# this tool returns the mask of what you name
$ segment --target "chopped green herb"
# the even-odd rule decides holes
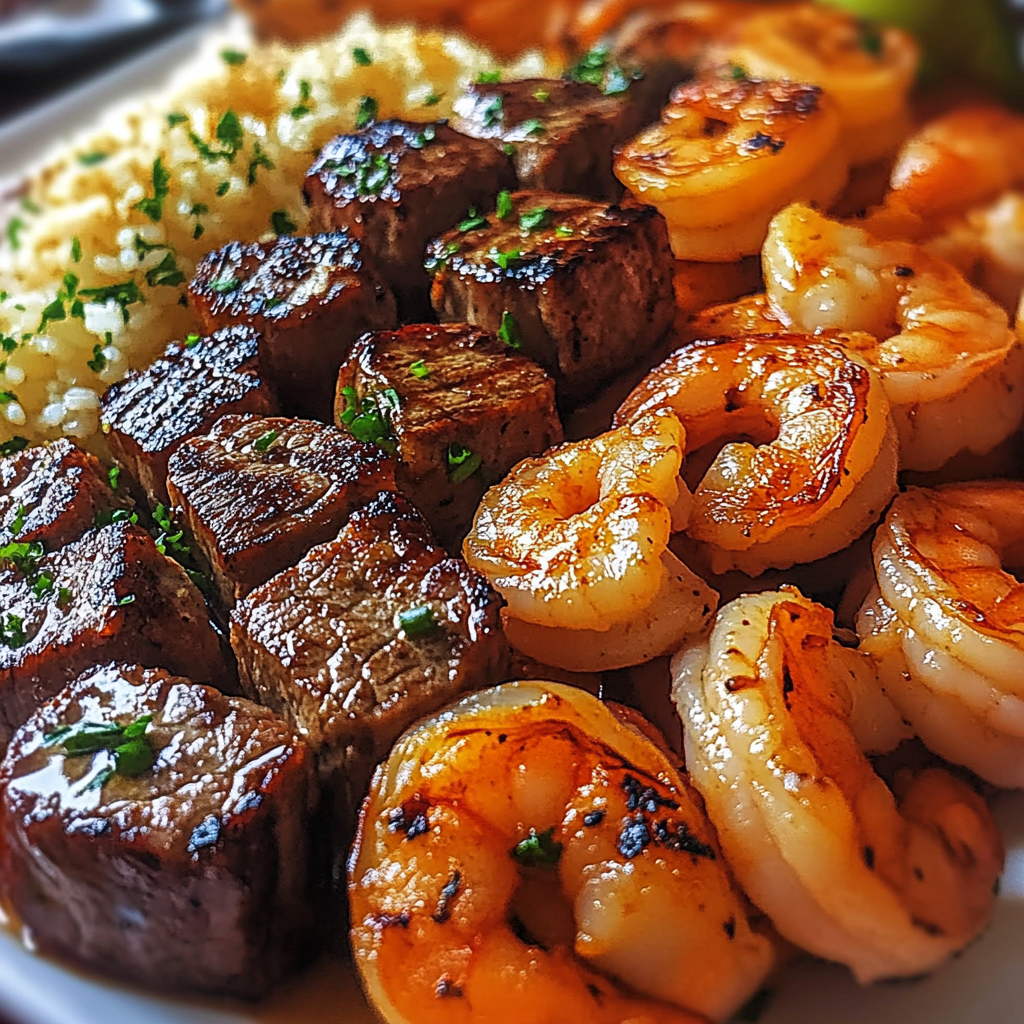
[[[524,212],[520,215],[519,222],[520,228],[526,231],[533,231],[547,226],[550,222],[550,211],[548,207],[536,207]]]
[[[4,353],[9,354],[13,353],[18,348],[18,343],[14,337],[1,334],[0,332],[0,349],[2,349]]]
[[[277,210],[272,212],[271,217],[271,225],[273,230],[278,237],[293,234],[297,229],[297,225],[291,220],[286,210]]]
[[[178,268],[173,252],[167,251],[161,262],[146,273],[146,282],[150,287],[163,286],[174,287],[180,285],[185,279],[185,274]]]
[[[457,229],[460,233],[471,231],[490,226],[488,220],[484,217],[479,215],[474,207],[469,207],[467,218],[460,222]]]
[[[540,102],[547,102],[550,96],[549,91],[542,89],[538,89],[533,93],[533,97]]]
[[[456,442],[452,442],[447,446],[446,459],[451,483],[458,485],[470,478],[480,467],[482,463],[482,457],[470,449]]]
[[[460,245],[455,242],[450,242],[445,245],[444,251],[440,254],[431,254],[424,262],[424,267],[430,274],[435,275],[445,268],[450,257],[460,251]]]
[[[215,140],[220,144],[217,149],[208,144],[193,131],[188,132],[190,140],[202,158],[208,162],[223,160],[232,163],[243,145],[244,131],[237,115],[229,109],[222,115],[215,129]]]
[[[190,349],[197,345],[201,339],[201,336],[197,333],[192,332],[187,334],[185,340],[185,348]]]
[[[39,569],[39,564],[45,553],[42,543],[37,541],[20,541],[13,539],[0,547],[0,564],[9,565],[30,580],[34,580]]]
[[[355,47],[352,52],[353,58],[358,65],[363,66],[368,66],[372,65],[373,61],[372,57],[366,49],[362,47]]]
[[[26,449],[29,443],[26,437],[16,435],[6,442],[0,442],[0,456],[7,456],[18,453]]]
[[[511,143],[505,143],[502,147],[503,153],[508,156],[514,156],[516,151],[515,146]]]
[[[108,470],[108,475],[107,473],[109,487],[113,491],[117,491],[121,469],[118,465],[113,465]]]
[[[627,74],[622,68],[617,65],[613,65],[609,67],[606,77],[603,91],[606,96],[612,96],[619,95],[626,92],[634,79],[633,76]]]
[[[521,126],[528,136],[537,136],[545,133],[546,131],[542,121],[536,118],[531,118],[524,122]]]
[[[114,749],[116,772],[124,776],[135,778],[141,776],[152,768],[156,760],[156,755],[149,743],[143,737],[131,739]],[[127,739],[127,729],[125,733]]]
[[[23,618],[12,613],[8,613],[0,626],[0,643],[11,649],[17,649],[24,646],[28,642],[28,637],[25,631]]]
[[[558,238],[568,238],[573,236],[574,232],[572,228],[565,225],[561,225],[556,228],[555,233]]]
[[[411,609],[399,612],[397,617],[399,625],[408,639],[419,639],[432,635],[437,629],[437,621],[433,611],[428,605],[422,605]]]
[[[503,117],[503,98],[499,95],[491,98],[489,102],[482,112],[482,123],[484,128],[491,128],[499,125]]]
[[[480,73],[475,81],[480,84],[497,84],[501,82],[501,71],[486,71]]]
[[[587,52],[569,71],[566,77],[572,80],[600,87],[606,95],[615,95],[625,92],[631,83],[642,76],[638,71],[628,72],[611,60],[610,52],[606,46],[600,45]]]
[[[521,258],[521,248],[516,248],[505,251],[500,251],[493,247],[487,255],[504,271],[509,270],[511,266]]]
[[[134,603],[136,599],[135,595],[127,595],[118,600],[118,606],[121,607],[130,605]]]
[[[151,175],[154,194],[150,197],[146,197],[135,204],[133,208],[138,210],[148,217],[154,223],[159,222],[162,217],[164,201],[168,195],[171,178],[170,172],[166,169],[161,156],[154,161]]]
[[[100,343],[93,346],[91,359],[87,360],[87,366],[97,374],[103,371],[106,367],[108,362],[107,358],[103,353],[103,347]]]
[[[353,185],[357,194],[361,196],[380,195],[391,181],[392,171],[392,164],[388,154],[375,152],[357,163],[351,164],[339,164],[333,161],[327,161],[323,166],[333,171]]]
[[[539,833],[532,829],[529,835],[515,846],[511,852],[511,856],[521,865],[528,868],[551,868],[557,865],[561,857],[563,848],[562,844],[553,838],[555,829],[553,827]]]
[[[108,510],[110,509],[97,512],[94,518],[94,526],[99,529],[112,525],[122,523],[127,523],[135,526],[138,522],[138,513],[125,509]]]
[[[183,542],[184,530],[175,528],[169,509],[161,503],[153,509],[152,517],[160,531],[153,534],[155,545],[161,554],[167,555],[183,565],[190,559],[191,549],[188,544]]]
[[[82,260],[82,249],[80,239],[76,234],[72,239],[71,250],[71,258],[73,262],[78,263]]]
[[[193,233],[193,240],[198,240],[205,232],[205,227],[201,223],[197,223],[194,228]]]
[[[266,432],[256,439],[253,446],[259,453],[265,453],[280,435],[280,431],[273,429]]]
[[[409,373],[417,379],[427,379],[430,375],[431,371],[423,359],[419,359],[410,364],[409,369]]]
[[[734,81],[748,81],[748,76],[746,70],[742,67],[738,65],[732,65],[730,74]]]
[[[81,165],[89,167],[98,165],[108,159],[109,154],[102,151],[93,151],[87,153],[79,154],[77,160]]]
[[[37,215],[42,213],[42,208],[36,203],[28,197],[21,197],[20,204],[21,208],[30,214]]]
[[[219,183],[216,189],[216,195],[219,197],[223,197],[230,189],[230,181],[224,181]]]
[[[436,127],[432,124],[424,127],[423,131],[417,135],[413,144],[413,148],[418,149],[422,149],[436,138]]]
[[[26,510],[24,505],[19,505],[15,518],[9,528],[10,535],[16,539],[23,529],[26,517]]]
[[[519,349],[521,346],[521,333],[517,322],[514,317],[509,311],[505,310],[502,314],[501,323],[497,335],[500,340],[510,348]]]
[[[70,589],[61,586],[58,591],[58,596],[56,602],[57,607],[63,609],[70,603],[72,597]]]
[[[290,116],[296,120],[307,115],[312,112],[312,106],[310,105],[311,95],[311,85],[309,81],[302,79],[299,84],[300,95],[298,104],[291,109]]]
[[[247,182],[250,187],[256,184],[258,169],[261,167],[267,170],[273,170],[275,165],[268,155],[263,149],[259,142],[256,142],[254,146],[253,155],[248,167],[247,176]]]
[[[178,125],[188,122],[189,118],[184,113],[176,112],[172,112],[167,115],[167,120],[168,126],[172,128]]]
[[[505,190],[498,193],[496,204],[496,215],[501,220],[507,220],[513,214],[514,210],[510,192]]]
[[[248,57],[246,53],[236,50],[226,49],[221,52],[220,56],[224,62],[230,66],[241,66],[247,61]]]
[[[32,588],[34,597],[39,601],[43,601],[49,596],[53,589],[55,582],[54,578],[48,573],[44,571],[39,573],[34,582]]]
[[[194,203],[189,210],[189,215],[194,216],[200,216],[209,213],[209,205],[202,203]]]
[[[209,282],[208,286],[208,290],[216,294],[226,294],[235,291],[239,287],[240,281],[237,277],[227,277],[225,278],[218,278]]]
[[[16,394],[11,391],[0,391],[0,407],[1,407],[10,403],[18,401]]]
[[[859,25],[858,42],[862,49],[873,57],[878,58],[882,57],[884,46],[884,40],[880,31],[868,21],[861,21]]]
[[[114,753],[115,769],[104,769],[88,784],[87,789],[100,788],[115,773],[130,777],[138,777],[152,768],[156,760],[156,754],[146,737],[153,715],[144,715],[123,727],[113,723],[80,722],[72,726],[64,726],[44,735],[44,745],[52,747],[60,745],[67,757],[89,756],[104,752]]]
[[[19,250],[21,246],[20,233],[28,226],[22,218],[15,216],[8,223],[6,230],[6,236],[10,245],[13,250]]]
[[[127,307],[133,304],[145,304],[145,298],[138,286],[133,280],[96,288],[83,288],[77,293],[82,299],[99,304],[106,304],[113,299],[121,309],[122,317],[125,324],[129,323],[130,315]]]
[[[340,417],[341,423],[346,426],[357,440],[376,443],[387,451],[392,452],[396,450],[393,427],[393,415],[400,410],[400,402],[397,393],[390,388],[365,397],[360,401],[354,387],[345,387],[341,391],[344,401],[344,408]]]
[[[365,128],[377,120],[379,109],[378,101],[374,98],[369,96],[364,96],[360,98],[355,125],[356,129],[360,130]]]
[[[424,102],[424,105],[429,106],[434,106],[438,104],[441,100],[441,96],[435,93],[431,93]]]

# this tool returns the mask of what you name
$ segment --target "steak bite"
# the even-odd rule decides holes
[[[234,324],[249,324],[260,333],[261,365],[287,413],[330,421],[336,373],[354,341],[366,331],[389,329],[398,325],[394,296],[369,269],[363,257],[362,245],[346,231],[309,237],[281,237],[270,243],[232,243],[204,257],[189,288],[191,301],[208,332]]]
[[[266,709],[160,670],[112,664],[88,671],[37,711],[15,736],[0,770],[0,822],[3,894],[42,951],[149,988],[250,998],[265,995],[309,951],[313,905],[309,820],[316,796],[316,779],[306,747],[286,724]]]
[[[377,445],[361,443],[334,427],[313,421],[229,415],[219,420],[209,434],[185,441],[169,462],[168,488],[172,502],[182,509],[184,522],[211,569],[222,606],[228,609],[256,586],[298,561],[312,546],[333,539],[352,511],[383,490],[395,488],[394,461]]]
[[[571,192],[607,199],[616,199],[624,190],[613,174],[613,149],[643,126],[644,118],[636,113],[630,101],[622,95],[608,95],[591,84],[557,79],[535,79],[500,83],[473,83],[455,103],[452,125],[459,132],[488,141],[498,149],[511,150],[519,188]]]
[[[96,530],[51,554],[23,558],[0,570],[0,748],[7,743],[11,734],[40,705],[86,668],[107,659],[130,659],[148,665],[164,667],[225,688],[232,685],[216,635],[208,620],[203,597],[179,565],[162,555],[148,533],[125,521]]]
[[[502,479],[515,464],[562,441],[562,430],[556,409],[554,383],[541,367],[519,355],[487,331],[461,324],[405,326],[397,331],[368,335],[359,341],[339,373],[337,421],[360,436],[380,430],[379,441],[397,449],[397,486],[426,517],[439,540],[452,550],[458,549],[486,488]]]
[[[458,559],[450,558],[434,543],[427,524],[404,498],[389,492],[355,513],[333,542],[316,547],[294,567],[268,581],[239,604],[232,616],[231,638],[245,692],[285,716],[316,752],[322,777],[328,778],[338,801],[351,815],[364,795],[373,767],[410,723],[470,690],[484,687],[504,678],[509,653],[498,618],[501,602],[484,577]]]
[[[47,445],[29,448],[19,453],[0,459],[0,542],[7,533],[20,542],[41,543],[52,550],[79,538],[93,526],[98,514],[112,511],[120,505],[111,486],[110,478],[97,459],[66,438],[60,438]]]
[[[515,176],[509,157],[489,144],[460,134],[445,125],[388,120],[374,124],[359,132],[337,137],[325,146],[305,179],[305,195],[311,207],[311,221],[316,231],[346,230],[361,241],[395,296],[402,321],[420,320],[429,315],[429,279],[422,266],[426,242],[465,217],[469,209],[492,209],[497,191],[514,186]]]
[[[151,505],[167,502],[166,480],[168,459],[185,439],[207,431],[223,414],[248,412],[267,415],[277,413],[277,400],[260,373],[258,352],[259,334],[250,327],[238,326],[218,330],[208,337],[191,336],[183,343],[174,343],[149,368],[132,373],[109,388],[102,399],[102,421],[110,450]]]
[[[658,344],[673,322],[675,305],[673,289],[674,263],[664,218],[652,207],[636,205],[610,206],[578,197],[548,192],[521,192],[502,198],[500,213],[472,231],[450,231],[431,244],[427,253],[435,274],[431,298],[440,320],[474,323],[492,332],[501,332],[556,377],[561,402],[574,403],[640,360]]]

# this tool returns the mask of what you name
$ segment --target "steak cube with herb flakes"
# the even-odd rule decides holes
[[[210,433],[184,442],[169,462],[168,486],[172,501],[181,508],[184,522],[211,569],[222,607],[229,609],[252,589],[299,560],[312,546],[333,539],[353,509],[364,504],[380,491],[395,488],[394,461],[376,445],[359,442],[333,426],[312,421],[230,415],[219,420]]]
[[[423,251],[429,240],[466,216],[469,209],[489,210],[499,189],[511,187],[516,178],[509,158],[491,145],[462,135],[443,125],[390,120],[373,124],[360,132],[339,136],[327,144],[307,175],[304,187],[315,231],[347,230],[360,239],[397,299],[402,322],[417,321],[430,315],[429,279],[423,268]]]
[[[170,992],[259,998],[308,957],[314,899],[309,823],[318,791],[311,756],[294,731],[267,709],[159,670],[113,663],[88,671],[38,710],[17,733],[0,770],[0,874],[3,895],[43,952],[144,987]]]
[[[486,331],[462,324],[405,326],[397,331],[368,335],[358,342],[340,373],[336,420],[351,432],[394,449],[398,457],[397,485],[431,524],[436,536],[451,550],[458,549],[486,488],[502,479],[512,467],[525,458],[540,453],[563,439],[556,407],[554,383],[544,370]]]
[[[574,196],[545,192],[521,192],[499,196],[497,214],[470,231],[451,230],[430,245],[428,252],[435,273],[431,298],[440,320],[472,323],[500,335],[547,369],[557,380],[560,402],[571,405],[644,358],[666,334],[674,318],[673,261],[665,220],[653,207],[636,205],[611,206]]]
[[[336,372],[354,341],[366,331],[394,328],[398,322],[393,294],[366,265],[362,245],[346,231],[309,237],[281,237],[270,243],[232,243],[203,258],[190,285],[191,306],[197,311],[207,332],[233,324],[248,324],[260,332],[261,364],[286,413],[330,421]]]
[[[474,83],[454,104],[453,129],[489,142],[497,148],[511,154],[520,188],[580,193],[599,198],[614,199],[622,194],[623,188],[613,174],[613,147],[631,137],[641,126],[628,100],[620,95],[607,95],[592,84],[556,79],[535,79],[500,83]]]
[[[94,525],[98,515],[112,512],[119,507],[118,495],[110,484],[117,481],[116,473],[112,478],[95,457],[79,448],[67,438],[61,438],[47,445],[29,448],[0,460],[0,542],[7,538],[21,542],[42,543],[47,550],[53,550],[79,538]]]
[[[245,693],[283,714],[315,750],[322,777],[328,781],[339,809],[341,833],[351,828],[353,815],[364,795],[374,766],[408,725],[467,691],[484,687],[505,677],[509,653],[499,621],[501,601],[483,577],[459,559],[450,558],[434,542],[426,522],[403,497],[388,492],[355,513],[334,541],[314,548],[297,565],[267,582],[238,605],[232,616],[231,636]]]
[[[277,399],[259,370],[259,333],[250,327],[236,326],[216,331],[206,338],[191,334],[183,343],[174,343],[147,369],[135,372],[109,388],[102,399],[102,421],[109,448],[141,494],[145,495],[151,505],[168,504],[166,481],[168,459],[185,439],[205,432],[223,415],[236,412],[272,415],[278,411]]]
[[[97,661],[120,658],[169,669],[226,688],[233,687],[217,637],[208,620],[204,600],[181,566],[161,554],[149,534],[127,521],[90,531],[83,538],[47,555],[40,551],[0,570],[0,748],[41,703],[54,695],[70,680]]]

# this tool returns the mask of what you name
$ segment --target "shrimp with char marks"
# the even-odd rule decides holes
[[[771,309],[791,330],[819,333],[835,330],[849,334],[848,345],[882,376],[900,438],[900,469],[935,470],[963,450],[984,454],[1014,432],[1024,413],[1024,349],[1009,326],[1006,313],[987,296],[969,284],[958,270],[913,243],[879,239],[861,228],[831,220],[807,206],[794,204],[774,218],[763,251],[764,276]]]
[[[1024,787],[1024,587],[1004,567],[1024,566],[1024,484],[1012,480],[948,485],[934,490],[912,488],[897,498],[875,538],[873,553],[876,586],[864,601],[856,621],[862,649],[876,659],[885,691],[922,740],[935,752],[1000,786]]]
[[[713,573],[738,569],[750,575],[816,560],[848,546],[877,520],[896,491],[896,438],[885,393],[877,376],[834,344],[802,336],[778,334],[697,342],[680,350],[651,372],[620,408],[615,421],[621,425],[655,410],[671,409],[684,425],[690,452],[720,448],[694,491],[694,506],[686,532],[707,549]]]
[[[540,457],[524,460],[500,483],[485,494],[463,548],[466,561],[484,575],[508,603],[503,613],[507,638],[518,650],[544,663],[572,671],[599,671],[642,663],[672,650],[685,636],[701,631],[717,606],[717,595],[668,550],[669,535],[688,523],[692,497],[679,476],[686,436],[675,414],[663,409],[593,439],[565,444]]]
[[[934,969],[978,935],[989,921],[1004,856],[999,833],[985,801],[968,785],[942,768],[897,773],[891,791],[864,754],[891,750],[909,731],[880,689],[871,659],[834,641],[832,613],[789,588],[778,592],[741,597],[722,608],[707,641],[684,648],[673,661],[674,693],[683,721],[687,767],[719,836],[720,845],[742,888],[785,938],[816,955],[848,965],[862,984],[885,978],[911,977]]]
[[[678,87],[660,120],[619,150],[615,160],[615,174],[640,201],[655,205],[666,219],[675,259],[728,263],[759,252],[773,215],[794,198],[828,205],[840,193],[847,180],[847,163],[841,147],[839,118],[829,99],[818,88],[789,82],[738,81],[730,77],[709,77]]]
[[[698,1018],[724,1019],[756,991],[774,962],[774,942],[751,925],[745,900],[734,887],[700,803],[666,753],[625,717],[620,720],[597,697],[555,683],[517,682],[472,695],[408,731],[378,770],[364,808],[348,871],[353,952],[368,994],[388,1024],[563,1024],[698,1024]]]

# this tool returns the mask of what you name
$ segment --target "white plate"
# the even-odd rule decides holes
[[[771,988],[771,996],[758,1024],[1023,1024],[1024,1015],[1024,794],[1006,794],[997,800],[996,810],[1007,845],[1007,865],[993,923],[988,932],[959,958],[928,979],[859,988],[845,969],[810,961],[796,963]],[[152,998],[76,974],[24,951],[14,938],[0,931],[0,1011],[18,1024],[373,1024],[376,1018],[366,1008],[350,968],[326,964],[300,979],[262,1008],[239,1008]],[[149,88],[194,48],[200,30],[192,30],[69,95],[0,129],[0,180],[22,175],[53,143],[82,124],[103,103]]]

